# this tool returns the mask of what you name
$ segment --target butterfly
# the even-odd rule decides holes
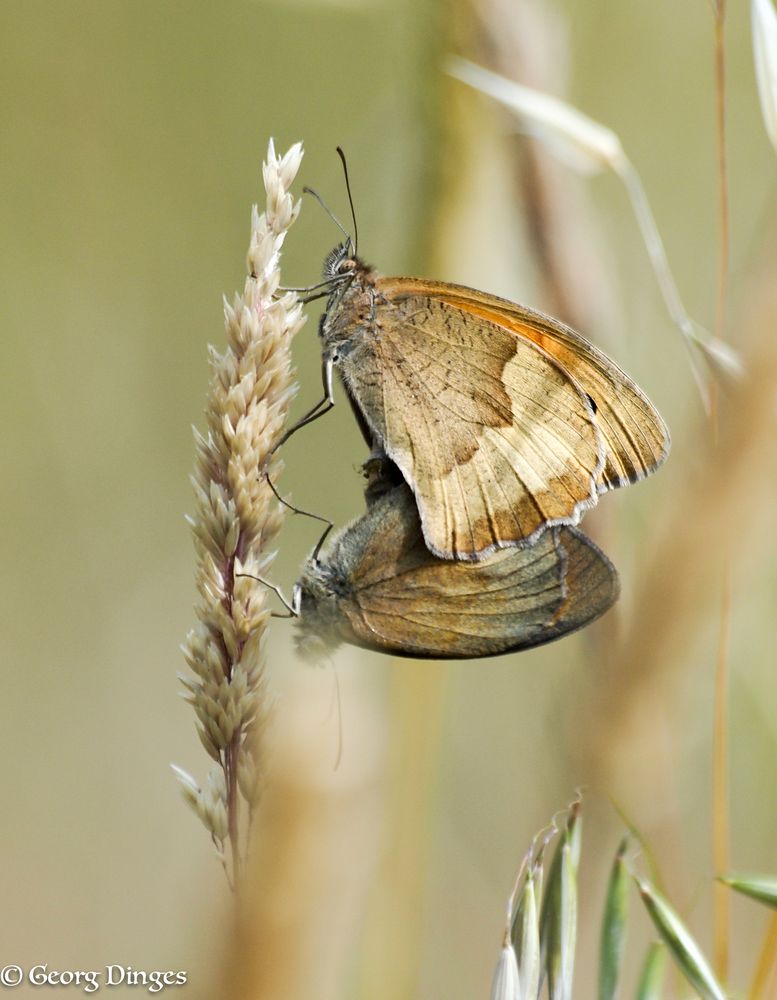
[[[661,416],[638,386],[606,355],[557,319],[490,294],[458,285],[405,277],[382,277],[359,259],[347,239],[328,256],[323,273],[331,288],[320,324],[326,395],[315,416],[333,404],[332,373],[337,368],[366,438],[389,455],[415,494],[427,547],[443,559],[478,560],[503,547],[531,544],[548,526],[574,525],[605,491],[638,481],[654,471],[669,453],[669,432]]]
[[[319,325],[325,397],[281,437],[277,447],[299,428],[323,415],[334,405],[333,372],[337,369],[366,442],[388,455],[415,494],[426,546],[440,558],[477,561],[502,548],[532,544],[548,526],[575,525],[604,492],[645,478],[666,459],[671,441],[662,417],[640,388],[605,354],[563,323],[538,311],[469,287],[409,277],[381,277],[357,255],[357,227],[345,157],[339,148],[354,225],[353,239],[316,193],[311,191],[346,237],[325,259],[323,282],[311,287],[305,301],[328,297]]]
[[[451,659],[492,656],[533,647],[567,635],[601,616],[615,601],[619,592],[618,576],[611,563],[592,542],[574,527],[555,527],[542,534],[532,546],[504,549],[478,562],[443,560],[431,553],[426,545],[413,493],[386,458],[374,458],[366,464],[368,512],[334,536],[323,556],[309,559],[295,588],[294,604],[300,632],[298,646],[303,655],[331,649],[342,642],[398,656]]]

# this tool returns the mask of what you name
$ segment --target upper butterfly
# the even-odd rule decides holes
[[[366,437],[392,458],[415,493],[426,545],[438,557],[478,561],[500,547],[529,545],[547,526],[575,524],[602,492],[643,478],[659,466],[669,451],[669,431],[658,412],[638,386],[607,356],[559,320],[487,293],[448,283],[403,277],[382,278],[354,254],[350,239],[335,248],[325,261],[324,278],[331,291],[320,324],[326,397],[304,422],[332,405],[332,371],[337,366]]]

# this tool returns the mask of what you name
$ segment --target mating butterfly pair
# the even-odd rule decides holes
[[[604,491],[643,479],[661,464],[669,450],[669,433],[660,415],[637,385],[606,355],[556,319],[481,291],[435,281],[380,277],[357,257],[350,236],[326,258],[323,287],[329,298],[320,324],[325,396],[286,436],[334,406],[333,373],[336,368],[373,454],[365,515],[333,538],[324,558],[309,559],[297,588],[296,603],[303,632],[331,642],[345,641],[398,655],[450,658],[488,656],[534,646],[565,635],[599,617],[618,598],[618,576],[610,561],[574,526]]]

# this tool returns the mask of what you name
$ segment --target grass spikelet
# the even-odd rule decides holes
[[[603,921],[600,951],[599,980],[599,1000],[614,1000],[617,990],[625,944],[628,909],[628,895],[630,887],[629,875],[624,860],[625,851],[628,845],[628,837],[624,837],[619,847],[613,865],[607,891]]]
[[[506,943],[502,948],[493,977],[490,996],[491,1000],[521,1000],[521,993],[518,966],[514,950],[510,944]]]
[[[736,876],[722,877],[720,881],[737,891],[770,907],[777,908],[777,877],[753,875],[754,876]]]
[[[558,844],[551,864],[542,906],[540,925],[541,948],[548,980],[548,989],[551,1000],[569,1000],[572,994],[577,915],[577,868],[580,856],[581,840],[580,802],[576,801],[571,808],[566,827]]]
[[[300,210],[289,191],[303,157],[300,143],[278,157],[271,140],[262,173],[267,198],[264,213],[253,207],[244,293],[224,304],[226,347],[222,354],[210,348],[211,379],[206,399],[206,433],[195,432],[196,455],[194,472],[195,512],[189,519],[195,544],[198,624],[190,631],[182,650],[194,677],[183,678],[185,697],[196,712],[198,736],[214,764],[204,790],[185,772],[175,767],[185,797],[212,836],[222,859],[229,841],[232,885],[238,881],[241,864],[241,836],[259,797],[264,772],[260,739],[267,725],[269,706],[265,687],[262,645],[269,614],[264,586],[240,574],[261,575],[274,557],[267,549],[280,528],[283,513],[264,477],[265,470],[275,478],[281,467],[271,453],[282,432],[294,391],[290,354],[290,341],[304,322],[301,306],[293,293],[278,294],[280,254],[287,232]]]
[[[520,942],[516,945],[519,949],[519,967],[522,979],[521,1000],[533,1000],[538,995],[541,975],[541,955],[539,933],[539,918],[535,885],[535,873],[530,869],[527,874],[521,897],[521,906],[522,916],[520,924]]]
[[[581,844],[581,802],[579,797],[566,812],[537,834],[522,863],[508,903],[503,945],[492,987],[492,999],[516,996],[521,1000],[535,1000],[542,995],[551,1000],[570,1000],[574,993],[575,954],[578,916],[577,881]],[[585,995],[597,995],[600,1000],[614,1000],[621,992],[631,885],[635,881],[648,914],[660,938],[648,950],[636,985],[635,1000],[662,1000],[669,954],[695,993],[704,1000],[726,1000],[722,979],[682,920],[652,882],[633,873],[625,854],[636,833],[628,833],[620,841],[609,876],[602,919],[598,990],[591,986]],[[754,1000],[773,996],[770,979],[777,974],[777,913],[766,933],[749,994]],[[777,877],[756,875],[723,877],[718,880],[777,911]],[[556,841],[543,895],[541,886],[543,854],[552,840]]]
[[[656,941],[650,946],[640,973],[636,994],[636,1000],[660,1000],[663,996],[663,989],[666,967],[666,949],[661,941]]]
[[[635,880],[650,918],[684,976],[704,1000],[726,1000],[724,992],[703,953],[679,916],[666,900],[646,881],[635,876]]]

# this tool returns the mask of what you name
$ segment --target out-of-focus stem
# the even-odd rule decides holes
[[[730,567],[726,564],[724,571],[714,697],[715,708],[713,736],[713,804],[712,811],[713,833],[713,864],[716,875],[729,871],[729,808],[728,749],[729,650],[731,609],[731,592]],[[717,881],[713,887],[714,899],[714,962],[716,974],[723,981],[727,980],[728,964],[730,911],[730,889],[725,885]]]
[[[726,136],[725,61],[725,25],[726,5],[725,0],[719,1],[715,22],[715,67],[716,89],[716,127],[718,158],[719,185],[720,243],[715,334],[718,339],[723,339],[724,333],[729,264],[730,231],[729,216],[729,193]]]
[[[410,671],[405,663],[393,664],[391,694],[388,814],[390,818],[381,864],[378,870],[365,932],[362,964],[357,995],[376,1000],[394,1000],[415,995],[423,928],[423,899],[433,818],[434,790],[438,783],[439,760],[446,687],[450,670],[446,665],[418,661]]]
[[[752,983],[748,995],[751,1000],[767,1000],[774,995],[775,980],[777,976],[777,913],[775,913],[770,920],[764,939]],[[771,979],[772,991],[769,989]]]
[[[745,309],[737,322],[744,342],[750,342],[753,359],[748,378],[731,389],[718,448],[711,450],[707,424],[698,432],[699,469],[686,476],[655,534],[652,558],[642,574],[632,602],[636,613],[630,616],[610,654],[613,664],[629,664],[630,670],[614,672],[601,708],[614,723],[597,752],[600,767],[609,772],[619,767],[611,747],[633,745],[634,734],[660,723],[663,715],[655,712],[662,676],[667,677],[686,655],[691,641],[698,631],[702,611],[718,594],[724,551],[743,558],[767,529],[765,500],[754,506],[752,498],[771,494],[775,476],[774,447],[774,387],[777,376],[777,353],[771,333],[777,317],[777,296],[773,276],[777,261],[777,230],[764,250],[742,299]],[[643,788],[643,795],[657,794],[657,789]],[[632,773],[630,780],[632,787],[641,780]],[[612,782],[612,774],[600,780]],[[700,461],[707,448],[707,461]]]
[[[715,871],[720,873],[728,871],[729,854],[728,717],[729,677],[728,655],[731,608],[730,569],[727,555],[722,587],[720,632],[715,676],[713,746],[713,855]],[[726,0],[719,0],[715,18],[715,76],[717,152],[719,183],[719,257],[715,336],[721,341],[724,334],[729,264],[729,204],[726,138],[725,67],[725,28]],[[716,972],[723,982],[727,980],[729,956],[730,894],[727,886],[716,882],[713,892],[713,917],[714,961]],[[710,393],[711,404],[710,417],[713,439],[717,444],[719,412],[719,387],[713,378]]]
[[[331,675],[325,671],[309,673],[287,682],[277,713],[271,763],[267,773],[261,807],[255,814],[252,851],[244,872],[238,928],[228,947],[226,1000],[340,1000],[362,946],[360,941],[367,896],[380,843],[383,806],[384,750],[383,725],[377,700],[355,682],[344,681],[344,711],[347,724],[345,751],[338,767],[334,766],[337,741],[334,726],[325,724],[331,713]]]

